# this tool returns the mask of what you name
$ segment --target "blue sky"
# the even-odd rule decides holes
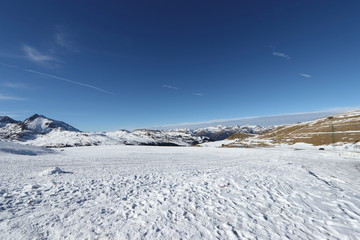
[[[299,112],[310,112],[333,108],[359,106],[360,72],[360,13],[360,2],[356,0],[342,1],[327,0],[307,1],[132,1],[11,1],[4,0],[0,9],[0,115],[9,115],[21,120],[34,113],[65,121],[82,130],[114,130],[122,128],[130,129],[188,122],[195,122]]]

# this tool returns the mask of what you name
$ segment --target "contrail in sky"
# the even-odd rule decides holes
[[[49,74],[32,70],[28,69],[21,68],[16,66],[2,63],[0,63],[1,65],[12,68],[16,68],[26,72],[32,73],[34,74],[43,76],[59,80],[86,87],[91,88],[98,91],[108,94],[112,95],[116,95],[115,94],[105,90],[92,85],[79,82],[75,81],[65,78]]]

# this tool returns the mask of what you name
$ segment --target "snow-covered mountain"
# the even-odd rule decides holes
[[[23,123],[25,129],[33,131],[35,133],[39,133],[41,134],[48,133],[55,129],[64,131],[73,131],[77,132],[81,131],[64,122],[51,119],[41,115],[36,114],[26,119]]]
[[[201,128],[194,130],[193,131],[193,132],[195,136],[206,137],[210,140],[213,141],[217,141],[222,140],[227,138],[235,133],[257,134],[259,134],[269,130],[273,128],[271,127],[264,127],[256,125],[235,126],[229,127],[219,125],[219,126],[208,127],[206,128]]]
[[[22,126],[22,122],[18,121],[15,120],[7,116],[0,116],[0,140],[8,139],[9,140],[13,140],[18,139],[23,130]]]
[[[17,123],[19,122],[7,116],[0,116],[0,127],[2,127],[6,125],[6,124],[13,123]]]
[[[0,116],[0,139],[16,140],[23,141],[31,140],[37,138],[39,134],[46,134],[51,132],[55,130],[60,131],[72,131],[79,132],[79,130],[73,127],[66,123],[48,118],[42,115],[35,114],[22,122],[21,121],[17,121],[7,116]]]
[[[81,146],[104,145],[141,145],[164,146],[186,146],[193,145],[204,142],[205,138],[194,136],[188,133],[179,134],[177,133],[165,131],[141,130],[128,131],[122,130],[111,132],[86,132],[64,131],[56,129],[46,134],[39,134],[35,139],[27,140],[26,144],[37,146],[50,147],[64,147]]]
[[[142,145],[165,146],[187,146],[194,145],[208,141],[222,140],[237,132],[255,134],[268,130],[268,128],[257,126],[241,126],[227,127],[219,126],[204,128],[193,130],[186,129],[162,130],[137,129],[132,131],[122,130],[111,132],[82,132],[74,127],[64,122],[48,118],[42,115],[35,114],[22,122],[18,121],[6,116],[0,117],[0,140],[8,140],[35,146],[52,147],[90,146],[93,145]]]

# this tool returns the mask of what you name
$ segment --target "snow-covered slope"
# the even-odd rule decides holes
[[[144,239],[289,239],[293,240],[306,239],[352,240],[360,239],[360,200],[359,153],[340,151],[296,150],[287,148],[277,149],[197,148],[122,146],[101,146],[95,147],[68,148],[62,151],[54,149],[55,154],[44,154],[33,156],[0,152],[0,239]]]

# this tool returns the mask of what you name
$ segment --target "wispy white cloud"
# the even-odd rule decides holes
[[[11,68],[18,68],[18,67],[13,65],[2,63],[0,61],[0,65],[1,65]]]
[[[65,48],[69,48],[67,47],[69,46],[67,40],[66,42],[65,35],[61,32],[57,32],[54,34],[55,42],[60,46]]]
[[[285,58],[289,60],[290,58],[291,57],[285,54],[286,53],[276,52],[274,50],[273,55],[276,56]]]
[[[65,78],[54,75],[28,69],[22,68],[17,66],[0,63],[0,65],[2,65],[11,68],[15,68],[19,70],[31,73],[38,75],[63,81],[78,85],[85,87],[87,87],[104,93],[112,95],[116,95],[114,93],[110,92],[96,86],[80,82],[75,81]]]
[[[0,101],[4,100],[17,101],[22,101],[27,99],[12,96],[6,95],[0,93]]]
[[[312,76],[308,74],[300,73],[297,74],[299,75],[306,78],[311,78]]]
[[[31,89],[30,87],[23,83],[17,82],[19,83],[10,82],[6,82],[2,84],[1,85],[8,88],[21,89]]]
[[[169,85],[165,85],[164,83],[163,87],[166,88],[177,90],[179,90],[179,88],[174,86]]]
[[[75,46],[74,42],[71,38],[71,35],[68,30],[65,26],[57,26],[54,35],[54,41],[57,46],[61,46],[60,47],[73,52],[78,52],[78,50]]]
[[[195,93],[192,95],[200,96],[204,96],[204,94],[202,93]]]
[[[28,71],[27,72],[43,76],[59,80],[82,86],[90,88],[107,94],[114,95],[115,95],[114,93],[107,91],[98,87],[92,85],[79,82],[75,81],[65,78],[49,74],[32,70],[28,69],[24,69],[24,71]]]
[[[24,52],[28,60],[38,63],[43,63],[60,62],[57,59],[49,54],[46,54],[42,53],[33,47],[29,46],[30,45],[23,44],[22,49]]]
[[[22,57],[27,59],[33,62],[44,65],[50,67],[57,67],[64,62],[57,56],[65,54],[64,53],[68,52],[78,52],[73,41],[71,39],[69,32],[64,26],[57,26],[53,33],[53,37],[51,41],[46,49],[42,48],[36,48],[27,44],[23,44],[21,48],[24,54]]]

